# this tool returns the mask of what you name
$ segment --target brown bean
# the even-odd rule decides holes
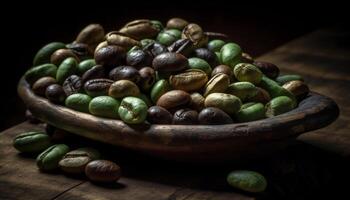
[[[194,110],[186,109],[180,109],[174,113],[173,120],[173,124],[182,125],[188,125],[197,124],[198,122],[198,112]]]
[[[228,124],[233,123],[233,121],[230,116],[220,109],[218,108],[212,107],[208,107],[204,109],[199,113],[198,120],[200,124],[213,125],[224,124]]]
[[[88,163],[85,168],[85,173],[88,178],[92,181],[101,182],[113,182],[118,180],[121,176],[121,169],[118,165],[113,162],[106,160],[95,160]]]
[[[70,95],[76,93],[77,93],[81,91],[83,85],[80,77],[76,75],[71,75],[64,81],[63,85],[63,89],[68,97]]]
[[[180,90],[173,90],[164,94],[159,98],[157,102],[157,106],[160,106],[164,108],[170,110],[168,109],[174,108],[180,106],[186,105],[190,102],[191,98],[189,94],[187,92]]]
[[[84,85],[84,89],[87,94],[92,97],[99,96],[103,96],[108,95],[108,91],[110,87],[113,82],[112,80],[108,79],[94,79],[87,81]]]
[[[124,61],[126,56],[126,52],[125,49],[119,46],[113,45],[109,45],[105,47],[103,47],[101,48],[96,51],[94,57],[96,61],[97,64],[102,65],[108,67],[114,67],[123,64]]]
[[[154,58],[152,64],[154,69],[160,72],[176,72],[181,71],[187,68],[188,66],[188,61],[186,57],[181,54],[169,52],[158,55]]]
[[[45,96],[45,92],[47,87],[50,85],[55,84],[57,81],[52,77],[43,77],[39,79],[33,84],[32,89],[34,93],[41,96]]]
[[[153,106],[148,109],[147,120],[149,122],[153,124],[171,124],[172,122],[172,116],[170,112],[164,108],[159,106]]]

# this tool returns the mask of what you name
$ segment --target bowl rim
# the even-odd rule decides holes
[[[330,98],[314,92],[310,92],[308,96],[299,103],[298,107],[289,112],[273,117],[250,122],[218,125],[163,125],[153,124],[129,125],[117,119],[111,119],[99,117],[88,113],[79,112],[63,106],[54,104],[42,97],[35,95],[30,86],[22,76],[17,87],[18,93],[30,111],[42,121],[58,126],[66,130],[82,136],[108,143],[126,147],[137,148],[149,147],[150,145],[169,146],[177,147],[187,145],[191,146],[205,143],[218,142],[224,142],[230,140],[236,140],[235,142],[252,139],[256,141],[261,140],[275,140],[298,135],[305,132],[321,128],[333,122],[339,116],[339,109],[336,103]],[[102,130],[107,132],[99,135],[95,134]]]

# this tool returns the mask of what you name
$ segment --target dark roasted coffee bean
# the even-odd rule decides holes
[[[128,66],[129,65],[140,68],[142,67],[151,66],[153,58],[152,54],[148,51],[138,50],[134,50],[130,52],[129,51],[126,58],[126,62]]]
[[[131,66],[120,66],[111,70],[109,74],[109,78],[115,81],[122,80],[129,80],[135,83],[137,83],[140,81],[140,77],[141,78],[138,70]]]
[[[108,46],[100,48],[95,52],[94,57],[97,64],[105,66],[111,68],[109,67],[114,67],[123,64],[124,61],[126,56],[126,52],[125,49],[119,46],[113,45],[108,45]]]
[[[54,103],[60,104],[64,103],[66,96],[66,95],[61,85],[56,84],[52,84],[46,88],[46,90],[45,94],[48,100]]]
[[[82,88],[82,84],[83,85],[80,77],[76,75],[71,75],[64,81],[63,85],[63,89],[67,96],[80,92]]]
[[[87,81],[84,85],[84,89],[87,94],[92,97],[99,96],[104,96],[108,95],[108,91],[111,85],[114,81],[109,79],[94,79]]]
[[[81,80],[83,84],[87,81],[93,79],[104,78],[105,76],[105,68],[101,65],[97,65],[88,70],[82,75],[82,79]]]
[[[148,109],[147,120],[149,122],[153,124],[170,124],[172,123],[172,119],[173,117],[171,113],[164,108],[159,106],[153,106]]]
[[[156,80],[156,75],[154,69],[150,67],[144,67],[139,70],[139,73],[141,77],[139,84],[140,88],[144,91],[148,91],[152,87]]]
[[[193,56],[193,57],[197,57],[202,59],[208,62],[208,64],[212,67],[216,66],[218,65],[218,61],[217,57],[214,52],[211,51],[205,48],[199,48],[195,50],[194,49]]]
[[[181,54],[186,56],[190,55],[194,48],[193,42],[191,40],[187,39],[180,39],[176,41],[168,47],[168,51],[170,52],[181,53]]]
[[[45,96],[45,93],[46,89],[48,86],[56,83],[56,80],[52,77],[43,77],[39,79],[33,84],[32,89],[34,93],[41,96]]]
[[[168,51],[167,47],[157,42],[152,42],[154,43],[151,43],[147,45],[142,49],[145,51],[146,51],[150,52],[153,57],[155,57],[163,53],[169,52]]]
[[[259,68],[262,73],[268,77],[272,79],[275,79],[279,74],[279,68],[275,65],[271,63],[267,62],[260,61],[256,61],[252,64]]]
[[[88,178],[92,181],[101,182],[113,182],[118,180],[121,176],[121,170],[119,166],[113,162],[106,160],[94,160],[87,164],[85,168],[85,173]]]
[[[70,44],[68,44],[66,45],[67,49],[70,49],[75,55],[79,57],[80,60],[85,60],[85,59],[93,57],[93,51],[88,45],[83,43],[78,43],[74,42]]]
[[[181,71],[187,68],[188,66],[188,61],[186,57],[181,54],[168,52],[169,53],[164,53],[159,55],[153,59],[153,63],[152,64],[154,69],[160,72],[176,72]]]
[[[180,109],[174,113],[173,120],[173,124],[183,125],[187,125],[196,124],[198,123],[198,112],[194,110],[186,109]]]
[[[210,125],[227,124],[233,123],[233,121],[229,115],[220,109],[219,108],[211,107],[207,107],[200,112],[198,116],[198,120],[200,124]]]

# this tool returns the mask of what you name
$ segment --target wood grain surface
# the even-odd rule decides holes
[[[303,76],[305,80],[314,91],[324,94],[334,99],[340,108],[340,115],[336,122],[325,128],[302,135],[299,139],[303,141],[338,153],[349,158],[350,154],[350,105],[349,107],[350,91],[350,29],[345,28],[322,29],[288,43],[258,58],[258,60],[265,60],[277,64],[284,74],[299,74]]]
[[[350,96],[349,92],[350,80],[350,54],[349,47],[350,35],[349,30],[332,28],[317,31],[289,43],[257,59],[276,63],[285,73],[297,73],[303,75],[313,90],[327,95],[336,101],[340,108],[340,117],[332,125],[319,130],[304,134],[298,138],[300,142],[286,150],[268,158],[247,163],[238,163],[216,166],[192,165],[163,161],[120,149],[115,149],[110,158],[122,166],[123,176],[118,184],[110,185],[95,185],[80,177],[68,177],[60,173],[48,174],[40,173],[36,168],[34,158],[21,155],[12,147],[12,140],[16,134],[26,131],[42,129],[42,126],[24,123],[0,133],[0,199],[33,199],[37,200],[46,199],[89,199],[148,200],[169,199],[192,200],[205,199],[209,200],[248,199],[340,199],[341,195],[347,195],[348,184],[343,184],[341,180],[350,180],[348,158],[350,154],[350,135],[349,123],[350,113],[348,100]],[[225,181],[225,177],[228,172],[235,169],[250,169],[258,171],[265,175],[268,181],[267,191],[261,194],[249,194],[230,188]],[[96,144],[106,151],[111,151],[107,145]],[[82,138],[76,138],[72,145],[83,142]]]

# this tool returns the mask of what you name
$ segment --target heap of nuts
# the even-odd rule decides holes
[[[97,24],[88,25],[78,35],[74,42],[67,44],[59,42],[52,42],[41,48],[35,56],[33,63],[33,67],[26,72],[25,78],[35,94],[46,98],[53,103],[64,105],[69,108],[101,117],[119,119],[128,124],[150,123],[155,124],[175,124],[179,125],[198,124],[212,125],[254,121],[278,115],[290,111],[296,107],[299,101],[306,97],[309,91],[308,87],[299,75],[288,75],[280,76],[278,67],[272,63],[256,61],[248,54],[244,52],[238,44],[231,42],[225,34],[203,31],[202,27],[197,24],[188,22],[180,18],[172,18],[167,22],[165,28],[160,21],[143,19],[129,22],[118,31],[111,31],[106,34],[102,26]]]

